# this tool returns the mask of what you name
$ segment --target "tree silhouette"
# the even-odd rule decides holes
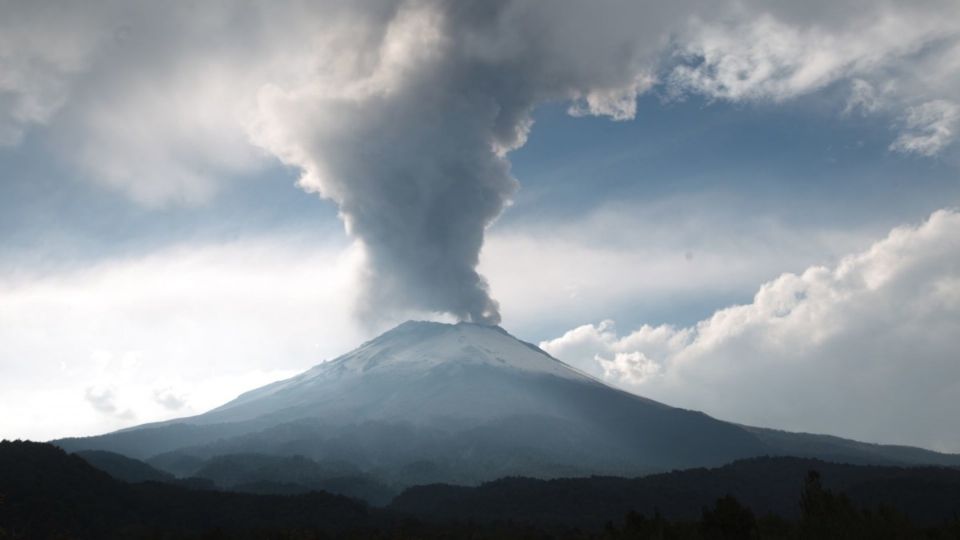
[[[701,530],[703,538],[713,540],[735,540],[751,538],[756,537],[757,529],[756,519],[752,511],[741,504],[736,498],[729,494],[716,500],[713,509],[704,509],[701,520]]]

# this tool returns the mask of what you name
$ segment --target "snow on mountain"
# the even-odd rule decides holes
[[[860,463],[960,463],[960,458],[917,449],[879,446],[813,435],[785,433],[722,422],[703,413],[671,407],[606,385],[494,326],[408,322],[333,360],[318,365],[297,376],[255,389],[216,409],[197,416],[141,426],[96,437],[60,440],[56,443],[70,450],[103,449],[142,459],[156,457],[154,464],[176,474],[192,474],[188,465],[219,456],[249,453],[340,461],[397,486],[434,482],[476,483],[508,475],[550,477],[592,474],[633,474],[677,468],[720,465],[736,459],[765,455],[794,455]]]
[[[450,324],[416,321],[409,321],[337,358],[320,364],[295,377],[274,383],[246,393],[225,405],[195,419],[199,422],[246,420],[269,414],[279,414],[289,418],[306,415],[338,422],[343,413],[369,419],[400,418],[411,420],[442,416],[460,416],[464,418],[486,418],[497,414],[545,412],[533,395],[513,384],[517,380],[544,377],[591,385],[603,385],[599,381],[552,357],[534,345],[520,341],[499,327],[468,323]]]
[[[336,379],[342,380],[365,376],[385,376],[428,372],[437,368],[454,365],[465,366],[487,366],[532,374],[549,375],[574,380],[593,380],[590,376],[554,358],[534,345],[520,341],[499,327],[468,323],[459,323],[455,325],[418,321],[408,321],[351,351],[335,359],[322,363],[295,377],[271,384],[244,394],[226,406],[247,402],[300,386]]]
[[[452,325],[437,323],[408,321],[353,351],[330,362],[318,365],[305,374],[306,378],[329,375],[347,376],[395,370],[428,370],[444,364],[455,363],[474,365],[484,365],[517,370],[528,373],[537,373],[579,380],[590,377],[551,357],[536,346],[520,341],[499,327],[467,323]]]

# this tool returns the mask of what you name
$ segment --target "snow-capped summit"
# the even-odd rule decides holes
[[[543,412],[543,406],[535,406],[529,391],[513,388],[518,379],[529,382],[539,378],[553,378],[590,385],[602,385],[598,381],[554,358],[534,345],[519,340],[497,326],[468,323],[448,324],[419,321],[408,321],[340,357],[320,364],[295,377],[268,385],[247,393],[198,419],[204,421],[245,420],[268,414],[289,416],[307,415],[339,422],[338,414],[363,414],[366,419],[396,418],[402,414],[404,420],[417,421],[460,413],[466,419],[486,418],[493,414]]]
[[[581,379],[587,376],[556,359],[534,345],[518,340],[500,327],[471,323],[445,324],[433,322],[408,321],[349,353],[329,362],[318,365],[304,374],[308,377],[332,375],[345,376],[396,370],[428,370],[444,364],[485,365],[518,370],[523,372],[544,374],[574,379]]]

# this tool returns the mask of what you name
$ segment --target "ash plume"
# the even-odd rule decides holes
[[[600,19],[584,7],[569,6],[585,26],[567,29],[542,19],[549,14],[525,3],[502,2],[402,2],[365,35],[374,36],[368,49],[350,49],[337,65],[348,73],[339,87],[328,83],[294,90],[275,88],[261,95],[260,144],[304,171],[299,185],[337,203],[348,233],[364,247],[366,258],[365,292],[359,310],[367,316],[408,309],[449,313],[462,320],[492,324],[500,323],[499,309],[477,267],[485,229],[499,216],[517,188],[506,154],[524,143],[532,122],[530,113],[537,104],[549,100],[576,100],[576,114],[604,114],[617,118],[633,117],[635,95],[651,82],[641,69],[638,41],[592,40],[590,51],[562,47],[570,31],[598,35],[598,27],[616,27],[612,11]],[[596,57],[612,58],[612,63],[593,63]]]
[[[510,202],[518,187],[510,173],[509,152],[523,145],[532,124],[531,111],[545,103],[566,104],[573,116],[598,115],[621,121],[636,117],[636,97],[652,89],[664,101],[696,96],[709,101],[781,103],[820,91],[841,97],[837,113],[885,115],[899,134],[892,135],[889,150],[926,156],[955,155],[960,113],[957,54],[960,49],[960,3],[949,0],[907,2],[813,1],[803,5],[745,0],[647,2],[632,0],[415,0],[228,2],[121,3],[105,0],[80,3],[8,1],[0,10],[0,146],[16,146],[30,131],[81,176],[151,207],[205,204],[228,179],[258,170],[274,156],[302,173],[299,186],[337,204],[348,233],[366,254],[360,314],[371,320],[422,311],[448,313],[462,320],[497,323],[500,311],[477,267],[485,231]]]

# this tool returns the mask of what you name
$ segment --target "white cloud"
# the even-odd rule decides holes
[[[187,396],[176,393],[174,389],[169,387],[154,390],[153,395],[155,401],[167,409],[174,411],[180,410],[187,404],[188,400]]]
[[[640,384],[661,372],[661,366],[655,361],[638,351],[624,353],[616,353],[612,360],[597,356],[596,359],[603,368],[605,377],[611,377],[619,379],[629,384]]]
[[[132,421],[136,420],[136,416],[131,409],[125,409],[121,410],[116,403],[115,389],[111,387],[104,387],[98,388],[93,386],[87,388],[84,396],[94,409],[101,413],[115,418],[122,421]]]
[[[849,16],[846,20],[828,21],[829,11],[810,21],[796,21],[766,13],[750,13],[743,9],[731,19],[707,22],[696,18],[681,39],[680,52],[689,60],[672,69],[670,82],[682,91],[695,91],[716,98],[733,100],[754,99],[784,100],[815,91],[835,81],[873,72],[885,62],[896,62],[946,33],[956,34],[957,26],[940,20],[940,15],[930,10],[878,10],[869,17]]]
[[[289,238],[265,238],[218,246],[178,246],[135,258],[103,261],[92,266],[26,274],[21,271],[0,276],[0,407],[0,437],[49,438],[70,435],[87,435],[145,422],[198,413],[223,403],[246,390],[291,375],[355,347],[370,331],[355,327],[350,316],[358,252]]]
[[[568,113],[573,116],[605,116],[618,121],[630,120],[636,117],[636,104],[637,96],[645,93],[655,85],[657,81],[653,73],[638,73],[629,85],[605,89],[593,89],[574,97],[573,103],[568,109]]]
[[[873,85],[865,80],[859,79],[855,79],[851,81],[850,90],[850,94],[844,109],[845,114],[857,111],[866,114],[876,113],[882,107],[882,99]]]
[[[26,130],[37,129],[57,158],[76,168],[79,176],[124,193],[145,206],[205,203],[230,177],[260,169],[268,154],[250,142],[249,126],[256,113],[258,91],[267,84],[294,83],[309,74],[327,70],[332,59],[345,54],[333,43],[323,43],[342,21],[337,4],[306,6],[291,2],[261,7],[240,2],[194,4],[134,5],[106,0],[82,5],[27,2],[5,3],[0,9],[0,144],[17,144]]]
[[[750,304],[728,307],[690,327],[646,326],[620,337],[611,322],[581,326],[540,346],[560,358],[641,394],[677,406],[703,410],[721,418],[756,425],[833,434],[870,441],[919,445],[960,452],[955,412],[960,393],[960,364],[956,360],[956,340],[960,327],[960,212],[944,210],[932,214],[927,222],[915,227],[899,227],[865,251],[844,258],[834,267],[814,266],[799,274],[785,274],[763,285]]]
[[[905,130],[890,146],[891,150],[916,153],[926,156],[932,156],[938,153],[953,140],[957,126],[960,121],[960,107],[955,103],[944,100],[935,100],[908,109],[904,122]]]
[[[676,40],[681,61],[671,69],[666,79],[671,93],[678,97],[690,92],[728,101],[766,101],[781,102],[821,90],[839,81],[850,81],[853,92],[844,110],[858,109],[864,113],[883,113],[895,119],[907,111],[903,131],[890,149],[930,156],[942,151],[953,139],[953,120],[946,120],[942,105],[957,98],[958,64],[953,57],[960,37],[960,12],[956,3],[941,4],[922,2],[908,4],[861,6],[841,2],[831,6],[811,6],[805,15],[793,13],[790,4],[764,10],[742,3],[728,17],[710,20],[696,16]],[[876,89],[883,89],[882,101]]]
[[[605,205],[587,214],[559,222],[548,220],[532,224],[513,223],[490,231],[482,252],[480,270],[488,278],[494,295],[502,300],[505,326],[512,329],[536,328],[540,336],[544,328],[563,328],[580,321],[609,317],[612,312],[641,307],[661,313],[677,302],[714,305],[718,298],[747,298],[759,283],[779,275],[784,268],[801,267],[833,260],[855,249],[861,249],[880,233],[874,226],[855,229],[792,224],[758,212],[756,207],[736,198],[717,193],[688,194],[652,202]]]

